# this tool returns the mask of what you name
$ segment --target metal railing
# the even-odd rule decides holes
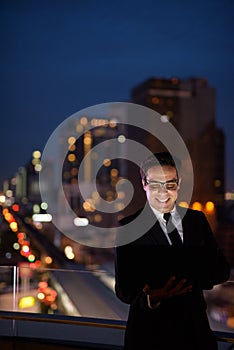
[[[12,266],[0,266],[0,337],[35,339],[52,342],[72,343],[84,346],[95,346],[100,348],[122,349],[123,340],[128,310],[128,306],[117,299],[114,293],[114,276],[106,271],[66,270],[33,268],[23,265],[18,267]],[[234,327],[233,323],[234,317],[230,311],[233,310],[234,282],[229,281],[223,285],[217,286],[212,290],[205,292],[208,308],[208,314],[212,328],[219,341],[226,345],[225,349],[234,349]]]

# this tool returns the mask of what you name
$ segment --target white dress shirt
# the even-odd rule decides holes
[[[175,205],[173,209],[170,213],[171,213],[172,222],[173,224],[176,228],[181,238],[181,239],[183,243],[183,230],[182,225],[181,218],[177,210]],[[162,229],[170,245],[172,245],[172,242],[171,242],[167,232],[166,225],[166,221],[163,216],[163,213],[159,211],[152,207],[151,208],[153,212],[157,218]]]
[[[183,230],[181,220],[181,218],[177,210],[175,205],[173,209],[170,213],[171,213],[172,222],[175,227],[176,227],[179,234],[183,242]],[[167,222],[166,221],[163,216],[163,213],[159,211],[152,207],[151,208],[153,212],[157,218],[162,229],[170,245],[172,245],[172,243],[168,235],[166,227]],[[147,303],[149,308],[154,309],[155,309],[159,307],[161,303],[159,302],[153,305],[151,304],[150,297],[151,296],[147,295]]]

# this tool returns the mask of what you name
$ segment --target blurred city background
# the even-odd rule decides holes
[[[127,102],[147,107],[161,114],[166,122],[171,122],[183,139],[191,157],[194,174],[194,186],[191,201],[186,203],[181,197],[179,205],[205,211],[218,243],[234,271],[234,220],[233,145],[231,140],[233,133],[233,111],[223,97],[230,99],[230,86],[221,86],[218,77],[221,73],[217,71],[217,84],[211,73],[220,66],[221,55],[233,56],[233,48],[225,53],[214,54],[214,63],[209,55],[202,61],[202,55],[197,52],[197,61],[206,62],[203,70],[185,55],[181,63],[176,54],[174,71],[165,58],[173,54],[170,49],[165,49],[163,40],[158,42],[164,49],[165,56],[159,58],[154,53],[151,62],[141,56],[135,69],[131,67],[138,40],[144,47],[140,33],[148,36],[149,55],[155,44],[150,34],[140,30],[127,39],[133,51],[128,51],[126,41],[123,47],[116,41],[116,48],[111,47],[112,39],[124,40],[124,30],[131,30],[127,18],[133,23],[137,9],[123,7],[113,15],[111,6],[104,1],[103,12],[94,4],[95,9],[81,1],[58,1],[56,9],[50,0],[46,6],[35,1],[34,5],[27,1],[9,3],[4,0],[0,7],[1,11],[4,53],[2,61],[4,87],[1,91],[2,111],[1,166],[0,205],[0,311],[19,311],[51,315],[62,315],[126,321],[128,306],[116,299],[114,291],[114,248],[95,248],[95,227],[114,227],[120,218],[144,205],[145,198],[141,186],[138,167],[130,161],[105,158],[96,177],[97,188],[101,197],[110,202],[116,199],[116,184],[123,178],[129,178],[136,191],[130,204],[124,208],[125,192],[119,192],[115,216],[96,211],[97,191],[90,192],[89,198],[83,198],[79,190],[78,175],[81,162],[91,149],[102,142],[116,138],[121,145],[129,138],[146,146],[154,153],[166,147],[157,139],[148,132],[123,122],[116,111],[108,116],[98,115],[94,117],[83,114],[59,141],[68,148],[62,169],[62,180],[65,197],[77,217],[77,227],[86,232],[89,244],[82,244],[70,238],[54,225],[51,210],[41,197],[39,179],[43,165],[51,178],[56,170],[53,158],[47,165],[42,162],[43,149],[49,136],[57,126],[71,114],[90,105],[112,101]],[[192,29],[191,40],[198,35],[202,47],[196,46],[195,51],[203,50],[209,41],[217,19],[217,26],[225,24],[221,37],[228,47],[228,37],[232,32],[233,3],[214,1],[216,11],[212,16],[210,8],[214,3],[210,1],[205,6],[198,3],[193,20],[202,32],[196,33]],[[229,282],[204,292],[207,299],[210,322],[214,330],[234,332],[234,291],[233,271]],[[184,5],[174,18],[169,29],[171,35],[164,34],[175,49],[181,39],[185,46],[190,47],[187,35],[183,38],[191,17],[191,11]],[[108,72],[116,69],[119,64],[107,62],[110,49],[114,56],[118,48],[127,50],[127,54],[120,50],[115,59],[126,58],[125,69],[122,73],[117,68],[117,75],[127,75],[127,65],[135,79],[107,80]],[[84,167],[84,179],[89,182],[92,167],[96,166],[101,155],[97,153]],[[55,190],[55,198],[61,214],[61,223],[66,221],[63,201]],[[171,12],[148,1],[154,10],[157,19],[161,10],[171,18]],[[142,7],[144,23],[153,26],[149,9]],[[234,75],[228,70],[230,62],[224,60],[220,69],[223,75]],[[94,74],[93,65],[100,70],[100,76]],[[41,78],[39,67],[45,76],[49,73],[49,79]],[[105,41],[99,41],[104,32],[107,37]],[[78,132],[84,133],[80,139],[75,138]],[[108,28],[113,26],[112,35],[108,35]],[[142,70],[144,65],[151,65],[150,69]],[[106,48],[106,56],[98,55],[99,49],[102,55]],[[89,59],[89,65],[85,66],[84,60]],[[214,37],[211,50],[216,46]],[[178,28],[175,24],[183,18]],[[205,17],[198,17],[202,10]],[[89,45],[93,46],[93,52],[89,50]],[[79,71],[74,68],[80,65]],[[168,63],[163,65],[160,60]],[[101,75],[105,82],[101,82]]]

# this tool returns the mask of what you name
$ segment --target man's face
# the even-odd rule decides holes
[[[147,170],[146,178],[147,184],[142,181],[144,190],[145,190],[148,202],[152,207],[161,212],[164,213],[171,211],[174,207],[175,201],[177,200],[179,187],[179,181],[175,167],[167,166],[155,166]],[[165,185],[161,185],[160,183],[166,183]],[[178,184],[177,186],[176,181]]]

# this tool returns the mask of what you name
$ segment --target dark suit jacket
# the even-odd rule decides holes
[[[116,293],[119,299],[126,303],[130,304],[129,315],[125,335],[125,350],[131,350],[154,350],[168,350],[177,345],[180,350],[214,350],[217,345],[209,325],[206,313],[206,304],[203,294],[203,289],[212,289],[214,285],[220,284],[228,280],[230,273],[230,268],[224,256],[218,247],[211,229],[205,216],[202,212],[189,209],[185,212],[183,208],[178,207],[177,211],[181,214],[184,240],[182,249],[170,246],[157,220],[154,226],[141,237],[130,243],[116,248]],[[177,279],[186,278],[189,284],[193,285],[192,292],[170,298],[161,303],[159,307],[153,310],[148,307],[146,295],[141,291],[146,283],[153,288],[161,288],[173,274]],[[131,222],[140,212],[122,220],[121,225]],[[148,208],[149,219],[153,214],[152,210]]]

